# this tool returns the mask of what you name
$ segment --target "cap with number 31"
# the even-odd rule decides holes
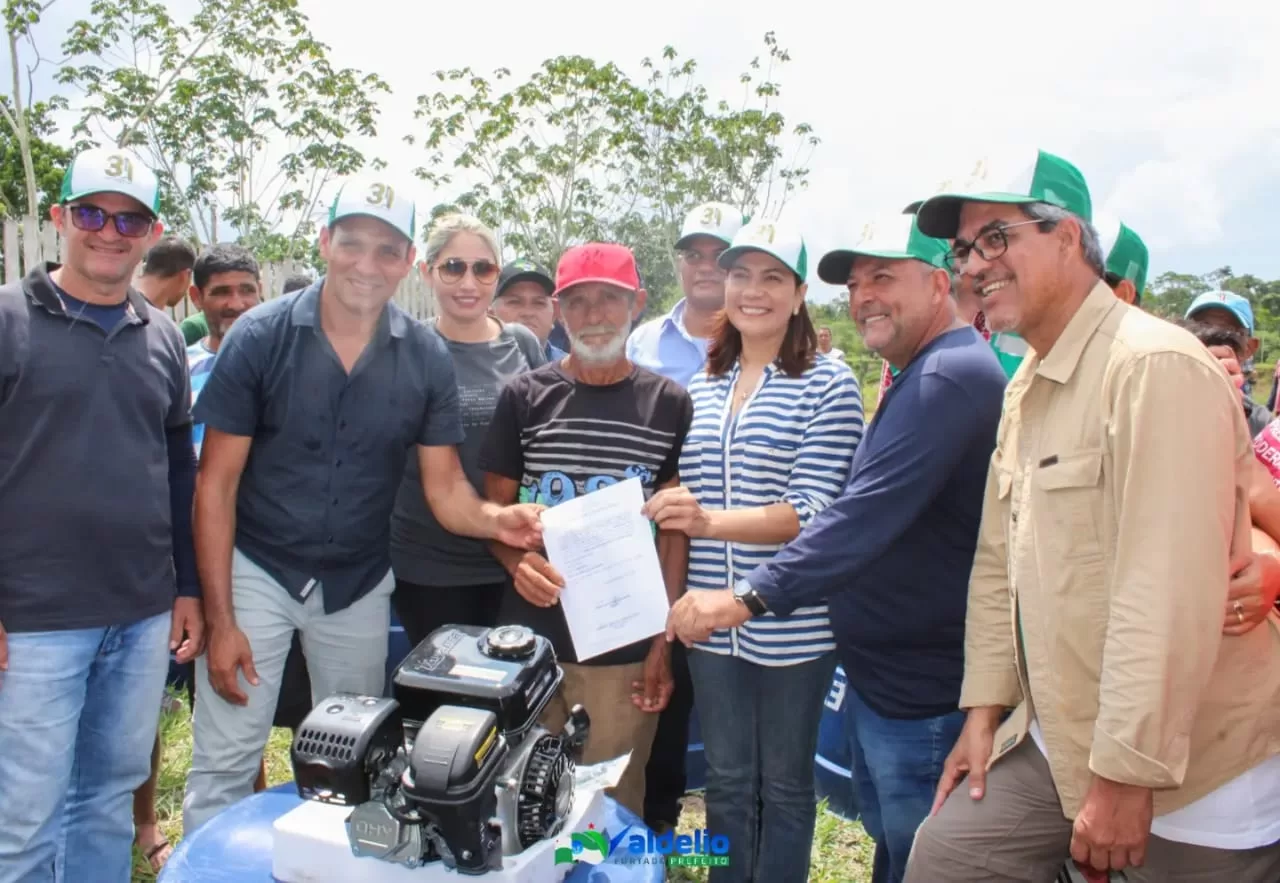
[[[346,217],[372,217],[390,225],[413,242],[415,238],[416,226],[415,203],[408,188],[402,188],[393,182],[375,178],[351,178],[341,184],[330,208],[328,222],[329,226]]]
[[[82,152],[75,156],[65,172],[58,201],[64,204],[100,193],[118,193],[135,199],[154,215],[158,217],[160,193],[157,177],[138,155],[128,150],[113,148],[93,148]]]
[[[780,221],[757,220],[747,224],[735,235],[730,248],[721,254],[719,263],[722,268],[729,269],[738,256],[746,252],[757,251],[771,255],[793,271],[801,283],[807,280],[807,248],[800,231],[786,222]]]
[[[696,237],[707,236],[718,240],[727,246],[746,221],[743,214],[739,209],[725,203],[709,202],[696,207],[687,215],[681,231],[680,237],[675,244],[676,249],[686,249]]]

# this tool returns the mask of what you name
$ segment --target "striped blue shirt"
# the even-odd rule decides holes
[[[205,339],[201,339],[187,348],[187,357],[191,382],[193,407],[211,373],[216,354],[207,347]],[[199,456],[202,446],[204,431],[204,423],[195,423],[193,427],[193,440],[197,456]]]
[[[695,375],[688,389],[694,405],[694,419],[680,458],[680,480],[706,509],[757,508],[784,501],[794,507],[802,527],[837,498],[849,479],[853,456],[864,430],[860,387],[846,363],[821,358],[799,377],[790,377],[773,365],[767,367],[757,388],[735,417],[731,412],[731,391],[740,371],[737,364],[726,376],[710,377],[702,370]],[[754,618],[740,628],[717,631],[698,648],[774,667],[810,661],[836,648],[825,605],[799,608],[784,618],[770,614]],[[692,538],[687,583],[688,590],[723,589],[733,585],[771,558],[784,544],[760,545]]]

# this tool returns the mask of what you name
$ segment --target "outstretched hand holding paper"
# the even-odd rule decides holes
[[[543,538],[548,559],[566,580],[559,599],[579,662],[658,635],[664,631],[669,605],[650,521],[641,512],[644,502],[640,479],[632,478],[565,502],[542,512]]]

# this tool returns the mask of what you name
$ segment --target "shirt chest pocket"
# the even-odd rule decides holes
[[[1048,457],[1034,465],[1031,479],[1033,496],[1032,504],[1036,525],[1036,541],[1068,559],[1097,559],[1102,557],[1100,522],[1102,518],[1103,456],[1100,450],[1081,450]]]
[[[730,456],[739,482],[748,482],[762,493],[779,496],[784,492],[799,455],[799,445],[784,440],[764,439],[746,439],[739,445],[734,445]]]

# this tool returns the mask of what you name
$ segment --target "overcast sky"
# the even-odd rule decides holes
[[[794,60],[782,71],[782,109],[790,122],[809,121],[823,141],[812,162],[809,188],[787,211],[801,225],[815,257],[844,242],[870,218],[932,192],[941,180],[968,170],[982,156],[1030,158],[1038,147],[1063,155],[1078,164],[1090,182],[1096,214],[1123,219],[1143,236],[1152,250],[1151,279],[1167,269],[1203,273],[1223,265],[1268,278],[1280,278],[1274,205],[1280,198],[1280,4],[1231,1],[1213,6],[1188,0],[1077,0],[1071,4],[916,2],[837,3],[832,0],[742,0],[717,4],[670,0],[612,4],[582,0],[408,4],[391,0],[302,0],[317,37],[332,46],[335,63],[378,72],[395,92],[383,102],[382,136],[372,150],[390,163],[391,171],[416,185],[419,202],[426,208],[453,195],[432,193],[409,175],[423,154],[400,139],[412,130],[415,96],[433,90],[432,70],[469,65],[485,74],[502,65],[521,75],[555,54],[585,54],[637,72],[639,60],[669,44],[698,61],[713,98],[741,95],[736,76],[762,48],[763,32],[772,29]],[[60,0],[67,16],[79,2]],[[813,278],[814,295],[830,294]]]

